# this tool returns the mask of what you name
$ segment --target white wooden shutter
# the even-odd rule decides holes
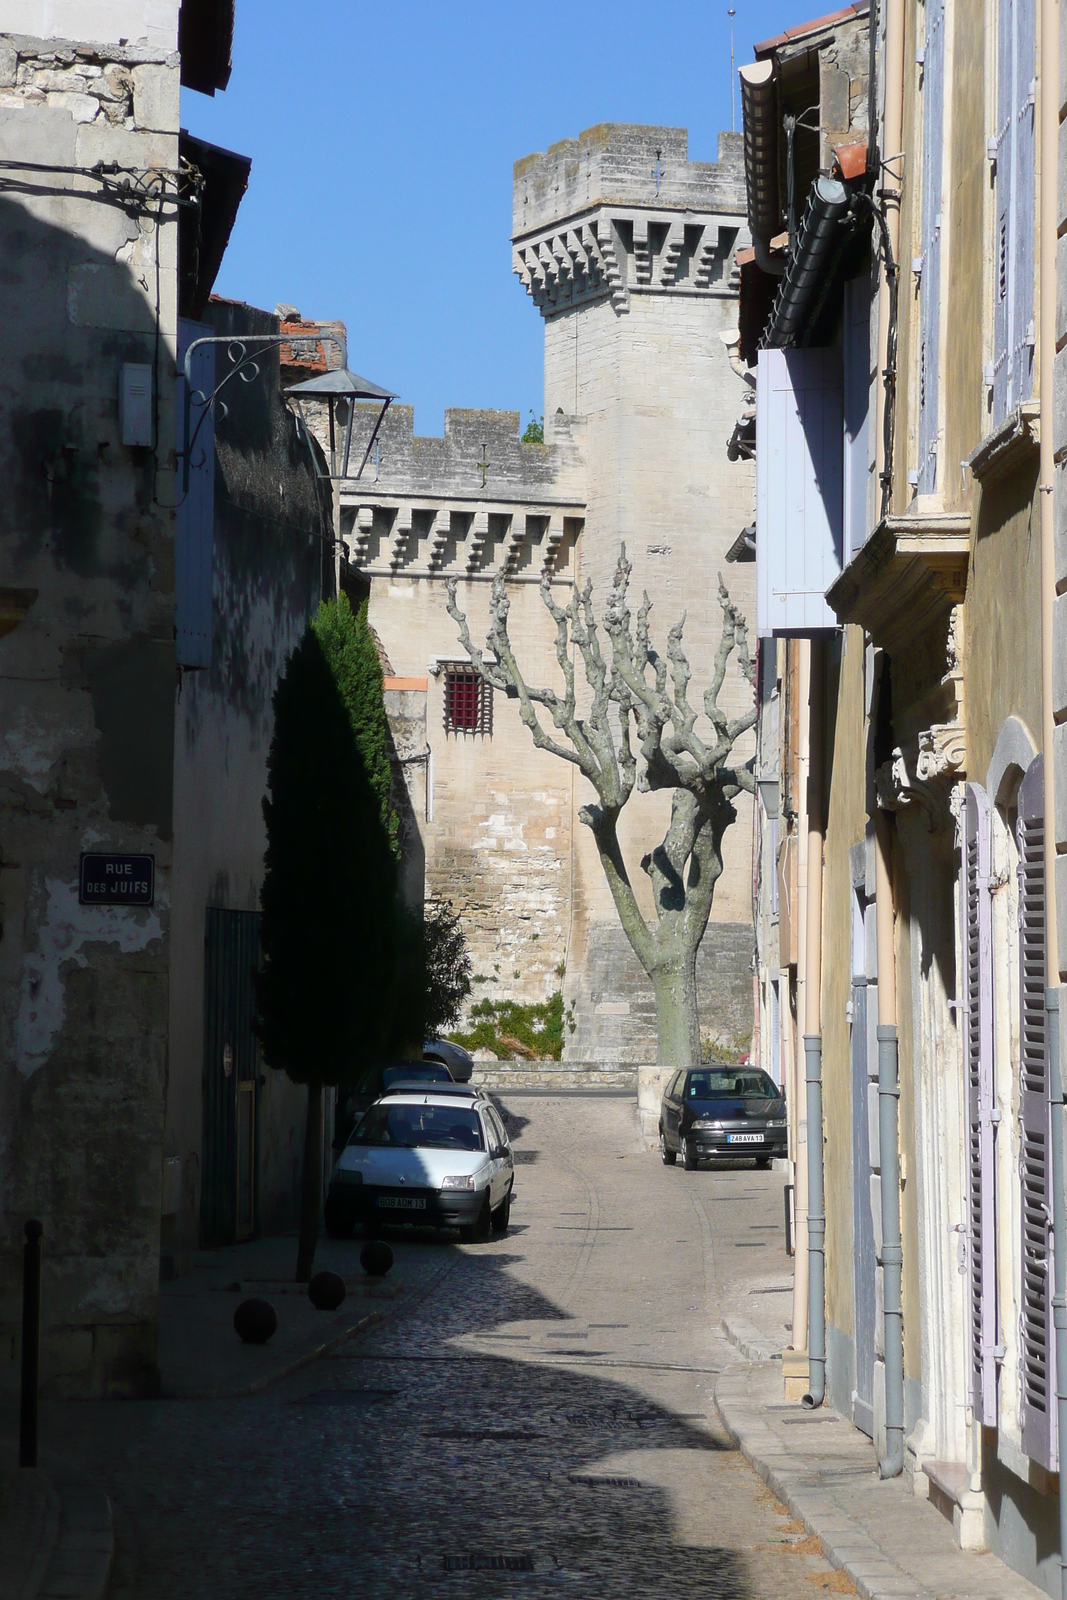
[[[941,210],[943,143],[945,0],[925,0],[925,47],[922,77],[923,147],[922,153],[919,404],[917,493],[934,493],[937,483]]]
[[[211,664],[215,446],[213,417],[193,396],[211,396],[215,381],[215,345],[201,345],[192,355],[191,404],[187,405],[184,365],[186,352],[195,339],[210,334],[204,326],[183,319],[179,322],[176,397],[176,442],[179,455],[176,488],[178,503],[175,530],[175,634],[178,665],[189,669],[206,668]],[[193,437],[186,481],[181,454],[186,447],[186,426]]]
[[[1036,95],[1035,0],[999,0],[998,15],[997,121],[995,139],[996,181],[996,237],[994,243],[994,298],[993,423],[997,424],[1032,394],[1034,358],[1033,329],[1034,307],[1034,230],[1036,142]]]
[[[963,1029],[967,1110],[969,1334],[974,1416],[987,1427],[997,1421],[996,1373],[997,1317],[996,1283],[992,945],[990,888],[991,840],[990,805],[984,789],[972,783],[967,788],[962,820],[961,905]]]
[[[757,625],[759,636],[801,636],[837,627],[837,618],[825,601],[825,591],[842,570],[843,465],[842,374],[840,349],[760,350],[757,377]]]
[[[846,281],[844,288],[843,415],[844,458],[843,463],[843,517],[844,561],[850,561],[865,542],[868,535],[868,488],[871,466],[868,428],[871,382],[871,334],[870,323],[871,291],[869,277],[865,275]]]
[[[1050,1111],[1045,1002],[1045,898],[1043,788],[1043,758],[1039,754],[1030,765],[1021,785],[1017,829],[1019,858],[1020,1046],[1020,1167],[1022,1227],[1021,1250],[1022,1305],[1020,1318],[1022,1433],[1025,1454],[1051,1470],[1056,1470],[1054,1341],[1052,1332],[1050,1134]]]

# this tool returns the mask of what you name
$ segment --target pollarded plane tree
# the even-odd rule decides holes
[[[626,601],[632,568],[622,545],[602,626],[610,647],[610,661],[602,648],[590,581],[561,608],[544,578],[539,592],[556,625],[555,652],[563,679],[563,693],[526,682],[508,633],[509,600],[501,573],[493,584],[490,627],[484,654],[471,640],[467,620],[456,604],[456,579],[447,582],[448,611],[476,671],[490,685],[519,702],[520,714],[536,745],[577,766],[596,792],[596,802],[582,807],[579,819],[591,830],[623,929],[651,982],[656,1000],[659,1063],[688,1067],[701,1059],[695,959],[710,916],[715,886],[723,868],[723,837],[736,816],[733,801],[740,791],[755,792],[751,767],[733,762],[737,740],[756,723],[755,663],[749,652],[746,621],[719,579],[723,626],[701,715],[688,699],[692,672],[682,644],[685,616],[669,631],[665,656],[652,647],[649,624],[651,601],[645,592],[634,622]],[[635,792],[672,791],[671,817],[665,836],[640,862],[653,890],[654,922],[643,915],[617,838],[619,816]],[[753,690],[753,709],[731,718],[718,704],[732,655],[742,678]],[[574,654],[580,657],[589,691],[588,706],[579,713]],[[542,707],[566,743],[548,733],[541,716]]]

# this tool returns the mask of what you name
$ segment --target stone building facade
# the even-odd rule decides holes
[[[722,135],[718,163],[689,162],[685,130],[607,124],[515,164],[513,266],[545,320],[544,444],[522,445],[514,413],[448,412],[443,439],[413,438],[410,410],[392,408],[362,480],[341,487],[342,526],[352,572],[370,586],[370,616],[397,672],[427,679],[428,779],[425,825],[427,889],[451,899],[464,916],[483,993],[539,1001],[562,984],[573,1026],[565,1048],[575,1059],[655,1059],[652,993],[621,929],[580,809],[592,797],[571,767],[534,749],[514,703],[496,695],[491,729],[457,730],[449,718],[448,695],[466,660],[445,609],[444,579],[455,575],[474,639],[485,639],[491,581],[502,569],[511,595],[510,629],[530,681],[555,681],[554,626],[536,591],[543,571],[565,597],[569,584],[589,578],[603,603],[623,541],[634,564],[634,591],[649,590],[658,640],[686,612],[685,639],[696,681],[706,678],[719,636],[718,575],[722,570],[743,610],[752,606],[751,566],[724,567],[725,555],[752,513],[752,469],[723,455],[743,391],[729,360],[737,323],[736,251],[747,242],[740,136]],[[751,1027],[751,809],[742,796],[700,961],[704,1024],[721,1043],[743,1048]],[[666,825],[664,796],[634,796],[621,833],[639,895],[647,886],[637,863]],[[745,691],[737,683],[724,696],[725,709],[736,715]]]
[[[232,3],[26,3],[15,8],[25,34],[0,33],[0,141],[8,164],[0,207],[9,326],[0,369],[0,766],[0,1388],[18,1386],[22,1226],[34,1216],[44,1224],[42,1380],[51,1391],[103,1397],[152,1393],[158,1388],[156,1329],[159,1278],[183,1269],[198,1246],[292,1225],[306,1098],[281,1076],[263,1073],[248,1023],[263,842],[262,805],[274,683],[333,574],[331,501],[283,398],[280,355],[260,356],[257,382],[230,384],[228,415],[186,403],[177,361],[195,338],[225,341],[202,349],[193,376],[214,385],[230,375],[230,338],[280,337],[279,317],[208,297],[251,164],[179,131],[179,84],[212,91],[227,85]],[[137,904],[98,895],[101,855],[145,885]]]

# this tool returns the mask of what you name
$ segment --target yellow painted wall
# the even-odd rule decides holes
[[[851,1035],[847,1009],[851,996],[851,888],[849,850],[865,838],[865,740],[863,677],[864,641],[862,628],[845,628],[839,661],[828,663],[827,727],[833,745],[827,752],[831,774],[824,869],[822,1003],[826,1216],[826,1316],[829,1324],[852,1336],[854,1319],[853,1273]],[[860,1178],[866,1187],[867,1173]]]

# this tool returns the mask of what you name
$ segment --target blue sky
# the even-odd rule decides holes
[[[192,133],[253,158],[250,182],[216,286],[217,292],[271,309],[280,301],[296,304],[305,315],[346,321],[351,367],[414,404],[417,433],[440,433],[446,405],[541,411],[543,341],[541,319],[510,269],[512,161],[604,120],[688,127],[691,159],[715,160],[718,129],[731,127],[728,5],[682,2],[539,7],[468,0],[392,0],[373,6],[358,0],[306,0],[297,7],[274,0],[238,0],[230,87],[213,99],[183,90],[182,122]],[[737,62],[752,60],[752,42],[833,8],[828,3],[734,0]]]

